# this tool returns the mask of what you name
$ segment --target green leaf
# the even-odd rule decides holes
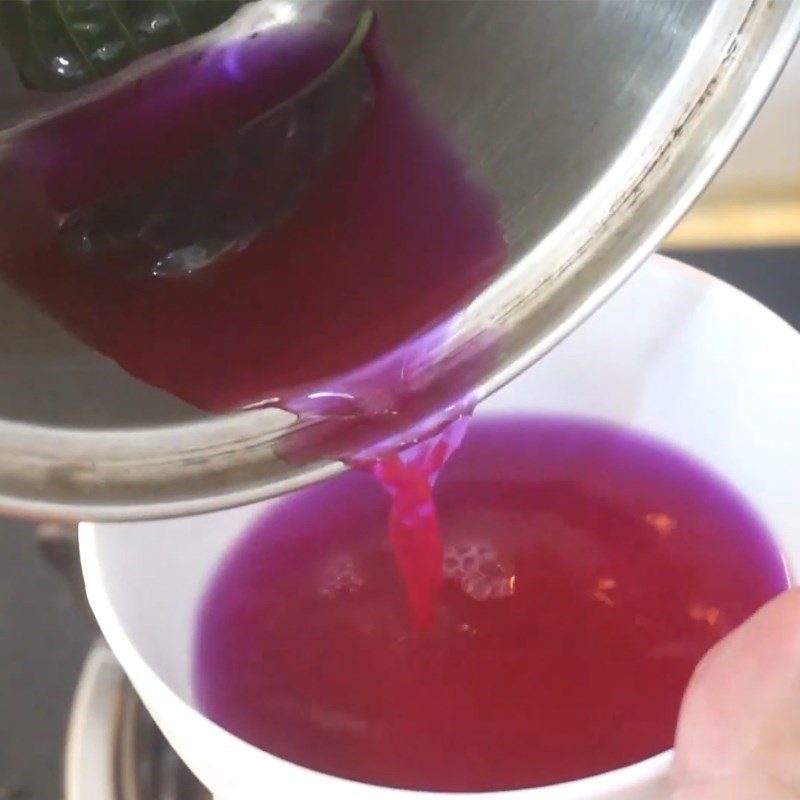
[[[107,0],[47,0],[55,6],[63,21],[65,28],[84,58],[98,75],[103,76],[111,74],[121,67],[133,61],[141,52],[135,45],[119,18],[114,12],[114,3]]]
[[[194,36],[211,30],[229,18],[246,0],[0,0],[0,41],[6,47],[24,84],[32,89],[51,92],[70,90],[117,72],[141,56],[187,40]]]
[[[26,2],[22,0],[6,0],[0,4],[0,39],[7,48],[25,85],[33,89],[44,88],[50,91],[63,91],[92,81],[97,76],[66,31],[63,20],[51,2]]]
[[[125,26],[142,52],[152,52],[187,39],[190,35],[185,30],[176,9],[179,0],[172,2],[168,0],[107,0],[114,3],[119,17],[124,20]]]
[[[363,15],[348,45],[329,68],[289,99],[269,109],[228,138],[177,162],[163,175],[62,215],[58,225],[63,246],[102,271],[111,263],[134,278],[153,276],[176,277],[202,270],[227,253],[242,249],[265,229],[278,225],[289,216],[306,193],[348,145],[374,105],[373,78],[360,49],[373,20],[369,12]]]

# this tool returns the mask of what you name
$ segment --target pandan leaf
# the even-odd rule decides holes
[[[114,3],[97,0],[86,1],[80,0],[46,0],[61,15],[65,28],[83,57],[98,75],[103,76],[110,74],[134,60],[141,52],[122,24],[119,18],[114,12]]]
[[[118,71],[141,56],[184,41],[212,29],[226,20],[247,0],[0,0],[0,41],[7,49],[23,82],[31,89],[50,92],[72,90]]]
[[[244,248],[266,228],[277,226],[290,214],[308,190],[347,146],[374,104],[372,77],[360,48],[373,20],[368,12],[361,19],[350,42],[333,64],[293,97],[266,111],[263,115],[244,126],[230,138],[178,162],[164,175],[64,215],[60,221],[60,235],[64,247],[101,271],[112,264],[134,278],[154,276],[173,277],[191,274],[212,264],[223,255]]]

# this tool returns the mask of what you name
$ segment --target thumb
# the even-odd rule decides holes
[[[697,668],[685,695],[679,719],[672,777],[676,800],[800,800],[800,589],[792,589],[773,600],[710,651]]]

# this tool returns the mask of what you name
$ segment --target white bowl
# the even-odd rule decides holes
[[[800,530],[797,524],[796,463],[800,450],[800,335],[757,302],[717,280],[664,257],[654,256],[602,309],[551,354],[484,403],[477,413],[554,411],[606,420],[660,437],[710,465],[748,498],[783,548],[791,574],[800,574]],[[346,781],[289,763],[250,746],[204,717],[194,706],[190,675],[195,618],[203,589],[226,549],[265,504],[196,517],[143,523],[82,524],[80,534],[82,563],[90,604],[109,643],[154,718],[179,755],[219,800],[287,799],[313,795],[333,800],[390,800],[396,798],[443,800],[454,795],[402,791]],[[672,755],[667,752],[626,768],[564,784],[511,792],[481,794],[487,800],[518,796],[527,800],[651,800],[667,797],[667,774]]]

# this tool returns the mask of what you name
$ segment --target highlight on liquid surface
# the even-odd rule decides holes
[[[207,588],[196,635],[195,688],[200,710],[234,734],[276,755],[325,772],[375,784],[426,790],[479,791],[531,787],[584,777],[632,763],[670,748],[682,693],[699,658],[719,639],[787,585],[786,567],[765,529],[738,495],[701,466],[661,444],[607,426],[570,419],[521,417],[476,420],[443,473],[434,492],[441,527],[443,576],[431,623],[424,631],[411,623],[403,582],[386,535],[389,497],[368,474],[354,472],[302,491],[272,507],[233,548]]]

